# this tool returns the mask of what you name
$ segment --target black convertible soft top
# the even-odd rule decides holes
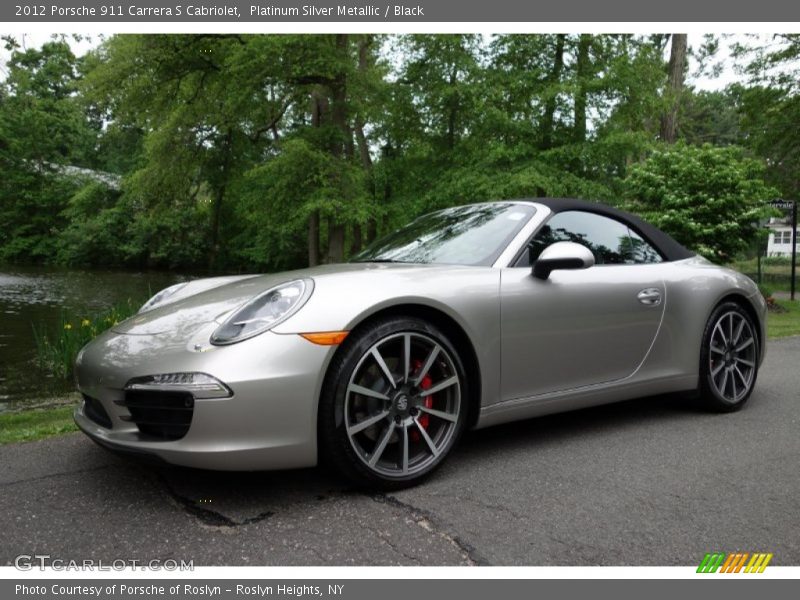
[[[548,207],[555,213],[577,210],[598,214],[615,219],[624,223],[652,245],[662,256],[667,261],[674,261],[681,260],[695,256],[695,253],[689,250],[680,244],[671,237],[633,214],[599,203],[582,200],[566,198],[528,198],[523,201],[538,203]]]

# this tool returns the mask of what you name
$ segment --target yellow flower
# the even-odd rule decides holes
[[[113,325],[117,325],[119,323],[116,319],[113,323]]]
[[[66,323],[64,326],[65,331],[66,330],[70,330],[72,329],[72,325],[70,323]]]
[[[81,323],[82,328],[83,327],[86,327],[90,325],[91,323],[89,319],[83,319]]]

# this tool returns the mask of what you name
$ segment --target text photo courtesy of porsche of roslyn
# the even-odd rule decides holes
[[[797,204],[800,192],[800,43],[798,7],[767,1],[758,11],[734,2],[725,23],[695,21],[709,6],[677,0],[666,32],[660,14],[621,0],[606,7],[614,28],[595,21],[599,4],[576,0],[537,11],[511,2],[390,4],[299,2],[97,3],[58,1],[0,6],[0,300],[0,598],[150,598],[385,597],[553,593],[686,594],[700,580],[714,580],[732,595],[797,577],[800,560],[799,476],[800,301],[797,297]]]

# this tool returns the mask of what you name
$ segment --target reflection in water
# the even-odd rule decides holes
[[[80,316],[100,312],[129,299],[140,301],[160,289],[187,277],[166,273],[142,273],[65,269],[50,267],[36,267],[0,266],[0,412],[9,408],[18,408],[30,403],[39,402],[49,396],[62,394],[74,390],[72,382],[47,377],[36,367],[33,325],[46,327],[52,332],[58,326],[63,312]]]

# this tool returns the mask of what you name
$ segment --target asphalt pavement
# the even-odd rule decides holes
[[[774,552],[773,565],[800,565],[800,337],[771,342],[755,392],[742,412],[723,415],[704,413],[690,400],[672,397],[648,398],[470,432],[447,462],[425,485],[387,495],[361,493],[318,469],[268,473],[215,473],[132,463],[102,450],[81,434],[0,447],[0,564],[12,564],[18,554],[46,554],[63,560],[178,559],[206,565],[697,565],[707,551]]]

